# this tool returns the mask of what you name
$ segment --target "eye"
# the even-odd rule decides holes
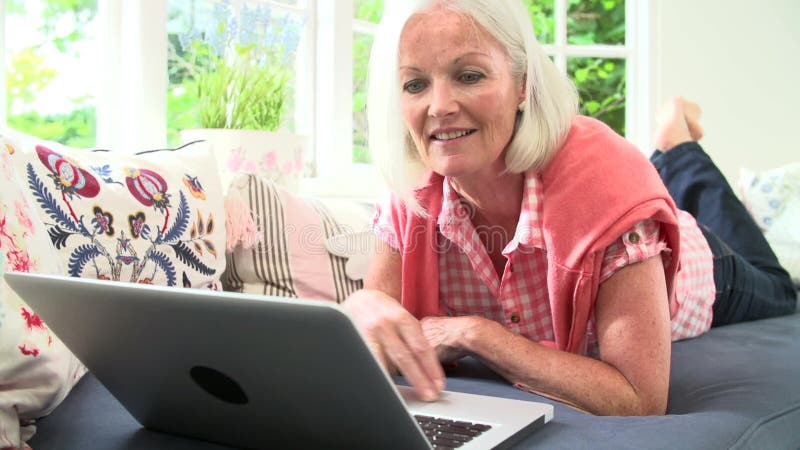
[[[476,72],[464,72],[459,76],[459,80],[464,83],[468,84],[472,84],[476,83],[485,78],[483,74]]]
[[[416,79],[406,82],[403,86],[403,90],[412,94],[421,92],[425,87],[425,83],[421,80]]]

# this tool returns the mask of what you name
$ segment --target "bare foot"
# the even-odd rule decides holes
[[[684,99],[684,116],[693,141],[698,141],[703,137],[704,131],[699,122],[700,117],[702,113],[702,110],[698,104]]]
[[[656,115],[656,129],[654,141],[654,147],[662,151],[667,151],[680,144],[686,142],[699,140],[703,134],[703,130],[699,123],[699,119],[701,112],[701,108],[696,103],[690,102],[680,97],[672,97],[662,105]]]

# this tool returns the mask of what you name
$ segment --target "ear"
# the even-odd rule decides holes
[[[520,103],[524,103],[526,99],[527,95],[527,73],[525,73],[522,78],[521,82],[520,91],[520,95],[519,99]]]

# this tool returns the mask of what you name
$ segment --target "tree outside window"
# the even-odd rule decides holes
[[[374,25],[380,22],[383,10],[383,0],[354,0],[355,22],[353,40],[353,162],[360,163],[367,163],[371,161],[368,150],[366,102],[367,98],[367,79],[369,55],[373,41],[373,35]]]
[[[574,82],[580,95],[580,110],[582,114],[595,117],[604,122],[620,134],[625,136],[626,78],[626,60],[617,58],[575,57],[568,60],[567,72]],[[581,46],[602,45],[625,45],[625,0],[570,0],[568,10],[567,33],[567,41],[569,45]]]
[[[102,67],[97,62],[95,39],[97,0],[46,0],[40,1],[6,0],[6,110],[8,126],[31,135],[77,147],[92,147],[95,143],[95,111],[93,81]]]

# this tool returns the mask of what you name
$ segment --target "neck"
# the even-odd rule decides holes
[[[475,213],[473,221],[494,225],[501,225],[511,223],[516,224],[519,217],[523,194],[524,178],[524,173],[508,173],[491,177],[472,178],[466,179],[462,177],[451,179],[451,186],[473,209]]]

